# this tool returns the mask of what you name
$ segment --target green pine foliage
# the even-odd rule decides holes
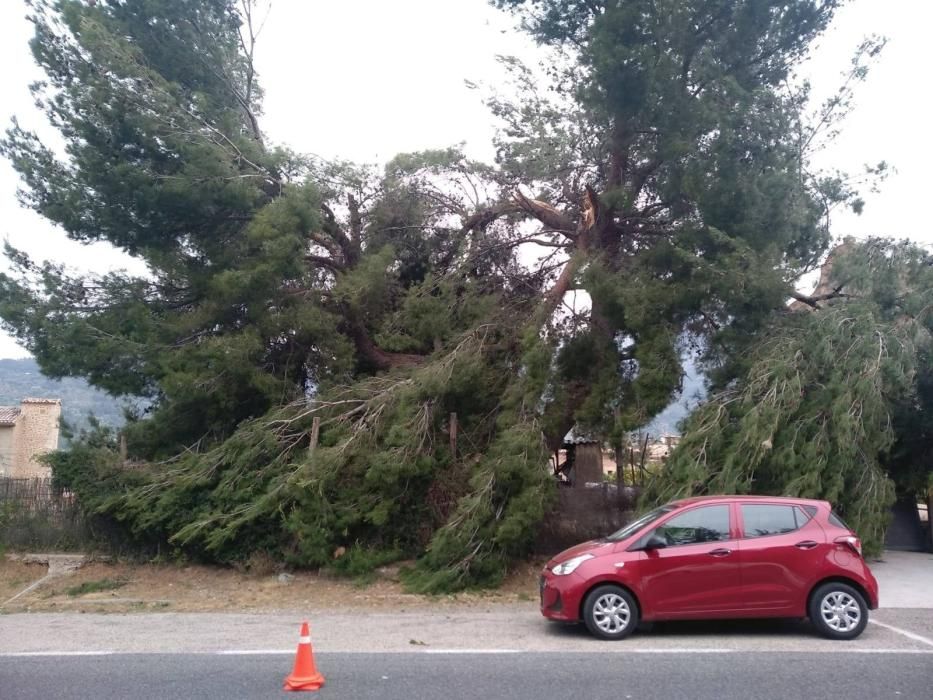
[[[544,79],[512,58],[502,62],[517,86],[513,98],[491,97],[488,104],[501,123],[495,164],[476,163],[455,147],[398,155],[382,168],[303,156],[271,143],[261,129],[262,93],[252,60],[258,26],[253,3],[228,0],[34,0],[32,51],[47,79],[33,87],[36,99],[64,141],[63,155],[14,122],[0,148],[23,179],[22,200],[79,242],[106,241],[146,263],[147,276],[119,272],[85,277],[6,248],[13,272],[0,274],[0,318],[51,377],[80,376],[116,396],[145,396],[148,408],[123,429],[131,470],[119,459],[115,436],[88,438],[54,460],[57,475],[91,511],[121,523],[135,536],[214,561],[236,562],[263,551],[296,565],[344,569],[353,576],[396,557],[418,558],[407,579],[418,590],[439,591],[494,582],[528,549],[554,495],[545,457],[574,425],[617,443],[666,407],[681,386],[683,338],[695,338],[724,377],[736,377],[771,344],[754,351],[757,338],[769,337],[798,276],[818,261],[829,243],[826,214],[831,206],[863,204],[846,180],[811,172],[808,154],[844,111],[880,42],[863,44],[843,90],[814,122],[804,115],[807,92],[790,88],[793,69],[834,15],[836,0],[725,2],[718,0],[499,0],[550,53]],[[813,434],[835,445],[837,429],[892,442],[891,434],[859,423],[881,410],[863,398],[868,410]],[[593,300],[589,312],[568,313],[563,300],[577,289]],[[814,477],[802,468],[794,481],[810,489]],[[883,482],[868,509],[887,498]],[[853,357],[870,354],[852,338]],[[772,414],[752,420],[775,425]]]
[[[542,465],[546,458],[541,433],[532,416],[516,418],[523,381],[504,369],[499,355],[509,340],[502,330],[487,326],[463,336],[453,351],[410,372],[390,378],[379,377],[333,390],[315,402],[299,401],[243,424],[230,438],[204,454],[191,454],[143,474],[118,469],[111,449],[106,460],[85,450],[56,456],[56,474],[79,493],[86,508],[130,524],[140,537],[154,537],[218,561],[235,563],[260,550],[295,565],[317,567],[331,565],[335,552],[342,547],[348,560],[333,562],[334,569],[358,576],[368,563],[373,566],[428,550],[411,580],[419,590],[438,591],[501,578],[511,560],[527,551],[536,523],[543,518],[554,487]],[[448,437],[450,412],[456,411],[463,454],[452,455]],[[320,442],[311,447],[310,440],[314,417],[320,420]],[[99,465],[92,476],[72,466],[86,461]],[[120,479],[118,486],[104,479]]]
[[[834,278],[840,282],[836,298],[825,301],[826,308],[778,315],[743,363],[747,370],[700,407],[686,420],[683,440],[649,488],[645,500],[652,503],[705,493],[758,493],[825,499],[833,503],[863,539],[868,552],[880,552],[896,485],[922,494],[922,475],[929,473],[928,389],[933,370],[928,358],[933,344],[933,261],[928,253],[910,244],[870,241],[850,249],[833,264]]]

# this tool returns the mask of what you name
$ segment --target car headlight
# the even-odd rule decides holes
[[[556,575],[566,575],[571,573],[584,562],[595,557],[591,554],[583,554],[570,559],[557,565],[552,569],[552,573]]]

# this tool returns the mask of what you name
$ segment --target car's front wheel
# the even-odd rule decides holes
[[[810,620],[821,634],[831,639],[848,640],[858,637],[867,626],[869,610],[864,598],[854,587],[843,583],[831,582],[817,588],[810,599],[809,612]]]
[[[633,597],[626,590],[614,585],[604,585],[596,588],[587,595],[583,607],[583,620],[587,628],[594,636],[608,640],[620,640],[632,633],[639,623],[639,610]]]

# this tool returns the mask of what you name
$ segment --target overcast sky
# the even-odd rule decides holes
[[[482,104],[482,91],[468,89],[464,81],[488,85],[501,84],[503,75],[494,58],[498,54],[515,54],[532,61],[537,52],[525,37],[513,30],[510,18],[488,6],[486,0],[341,0],[275,0],[260,39],[257,63],[266,96],[262,125],[270,140],[286,144],[298,151],[365,162],[383,162],[397,153],[465,142],[469,155],[490,161],[494,122]],[[839,13],[831,30],[820,42],[804,71],[818,95],[826,96],[839,84],[853,51],[865,35],[879,32],[891,40],[859,95],[857,108],[837,142],[820,156],[819,165],[858,172],[864,164],[887,160],[898,170],[868,202],[862,217],[839,212],[833,219],[834,235],[892,235],[933,243],[926,203],[928,170],[933,160],[929,123],[933,102],[928,87],[931,68],[930,34],[933,6],[928,0],[854,0]],[[38,216],[19,207],[15,195],[18,179],[6,162],[0,163],[0,236],[39,259],[62,261],[79,269],[102,271],[114,267],[140,268],[104,244],[85,246],[73,243]],[[23,125],[49,134],[32,103],[27,84],[41,77],[26,46],[32,32],[20,0],[1,0],[0,7],[0,96],[0,123],[15,114]],[[28,355],[0,331],[0,358]]]

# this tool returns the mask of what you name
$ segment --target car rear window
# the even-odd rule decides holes
[[[846,523],[833,511],[830,515],[828,519],[830,524],[848,530],[850,529]]]
[[[795,515],[797,522],[798,528],[804,525],[815,516],[817,509],[812,506],[795,506]]]
[[[745,537],[752,538],[793,532],[803,525],[806,520],[805,513],[794,506],[790,505],[755,504],[746,504],[741,506]]]

